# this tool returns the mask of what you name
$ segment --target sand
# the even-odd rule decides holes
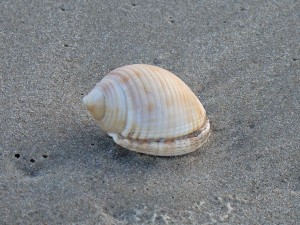
[[[0,224],[299,224],[300,218],[300,10],[300,2],[296,0],[276,1],[223,1],[219,0],[193,1],[95,1],[42,1],[2,0],[0,4],[0,77],[1,81],[0,110],[1,127],[0,146]],[[102,131],[98,128],[81,103],[82,97],[112,69],[132,63],[144,63],[160,66],[175,73],[190,86],[203,103],[212,126],[212,133],[207,143],[194,153],[178,157],[155,157],[131,152],[118,146]]]

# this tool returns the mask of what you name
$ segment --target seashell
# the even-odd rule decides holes
[[[170,156],[186,154],[199,148],[208,139],[210,128],[210,124],[204,108],[199,100],[187,85],[175,75],[164,69],[155,66],[142,64],[135,64],[118,68],[112,71],[101,80],[90,93],[83,98],[83,102],[87,109],[94,118],[100,128],[109,134],[117,144],[130,150],[146,154],[161,156]]]

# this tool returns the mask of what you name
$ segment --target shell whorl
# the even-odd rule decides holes
[[[112,71],[99,82],[95,87],[83,100],[88,110],[93,116],[101,128],[112,136],[117,143],[133,150],[148,153],[141,150],[139,146],[132,147],[130,143],[146,143],[164,141],[171,141],[180,140],[202,129],[206,134],[209,130],[209,124],[205,110],[196,96],[184,82],[172,73],[159,67],[142,64],[136,64],[118,68]],[[155,145],[147,144],[148,148],[151,148]],[[165,155],[162,153],[152,153],[155,155]],[[159,149],[163,149],[163,144],[160,145]],[[205,138],[203,133],[202,137],[201,142]],[[194,143],[193,148],[199,146]],[[169,153],[165,153],[168,155],[176,155]],[[172,151],[169,146],[168,152]],[[180,143],[184,147],[184,148],[185,143]]]
[[[92,115],[96,120],[100,120],[104,117],[105,113],[105,98],[102,91],[98,88],[94,88],[90,93],[83,98],[83,103],[86,107],[87,109]]]

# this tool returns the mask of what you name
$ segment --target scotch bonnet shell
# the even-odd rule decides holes
[[[88,95],[83,98],[83,102],[87,109],[94,118],[101,129],[108,133],[116,143],[130,150],[147,154],[161,156],[169,156],[186,154],[197,149],[205,142],[209,135],[210,128],[210,124],[204,108],[197,97],[185,83],[175,75],[164,69],[155,66],[142,64],[136,64],[118,68],[112,71],[101,80]]]

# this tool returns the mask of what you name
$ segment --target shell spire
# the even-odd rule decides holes
[[[105,113],[106,104],[105,103],[105,97],[103,93],[100,89],[100,88],[95,87],[90,93],[83,98],[83,103],[86,107],[87,109],[92,115],[96,120],[100,120],[104,117]]]

